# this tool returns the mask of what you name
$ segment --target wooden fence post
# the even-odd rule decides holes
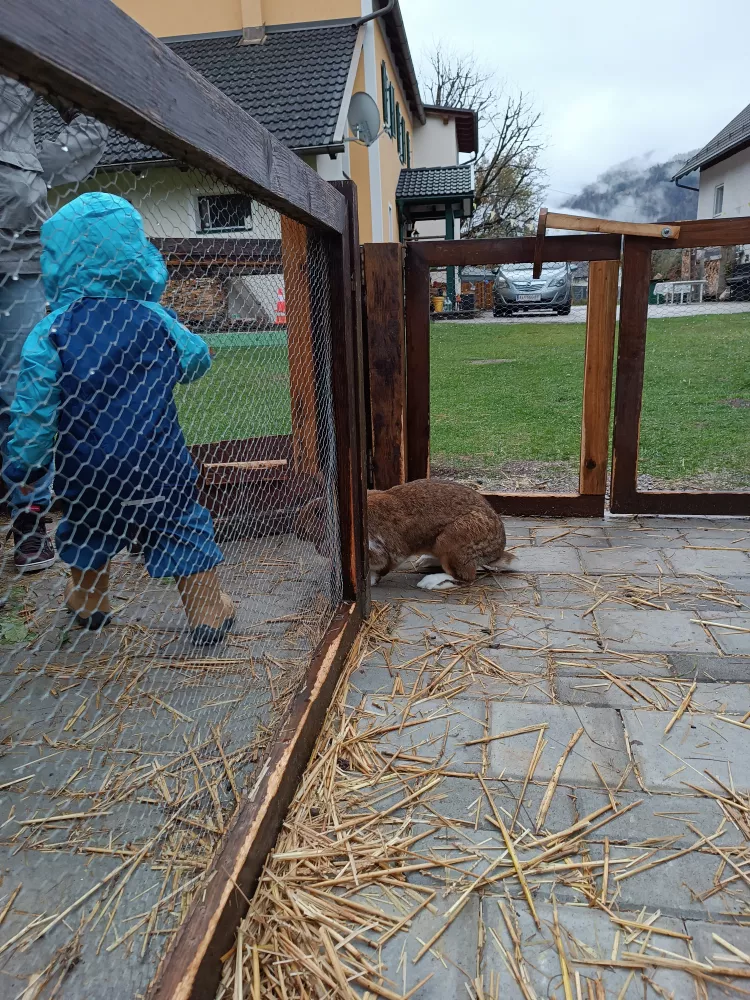
[[[585,357],[579,490],[580,494],[604,495],[606,491],[614,348],[618,291],[619,261],[590,261]]]
[[[362,339],[361,288],[356,185],[350,181],[338,181],[332,183],[347,201],[347,217],[343,235],[328,238],[331,251],[330,291],[333,364],[333,395],[336,432],[342,563],[345,600],[355,600],[363,617],[368,616],[370,609],[369,568],[367,554],[367,487],[365,445],[366,441],[363,344]]]
[[[418,244],[407,244],[406,251],[405,286],[406,312],[407,428],[407,481],[429,477],[430,461],[430,357],[429,266]]]
[[[382,491],[406,481],[406,386],[403,271],[403,247],[394,243],[364,244],[363,255],[365,318],[367,330],[367,345],[369,368],[369,402],[372,488]]]

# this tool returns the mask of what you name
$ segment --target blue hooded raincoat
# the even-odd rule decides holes
[[[174,386],[200,378],[210,367],[209,347],[159,304],[168,276],[160,254],[145,235],[140,215],[125,199],[102,193],[86,193],[65,206],[42,225],[42,278],[52,312],[30,332],[23,349],[4,476],[11,483],[33,483],[55,459],[55,493],[64,500],[68,519],[97,533],[120,532],[123,519],[136,523],[155,513],[174,519],[188,518],[196,503],[196,470],[187,450],[173,398]]]

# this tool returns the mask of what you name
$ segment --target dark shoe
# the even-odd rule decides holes
[[[75,614],[75,623],[85,630],[94,631],[98,631],[107,626],[112,621],[112,614],[97,611],[85,617],[79,613]]]
[[[228,618],[219,626],[215,628],[208,625],[200,625],[190,631],[191,639],[194,645],[199,646],[204,646],[215,645],[223,641],[234,625],[235,621],[234,616]]]
[[[14,562],[16,570],[21,574],[37,572],[52,567],[56,560],[55,550],[46,530],[46,520],[40,507],[34,505],[18,514],[13,523],[12,529],[15,545]]]

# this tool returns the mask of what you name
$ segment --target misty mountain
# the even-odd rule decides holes
[[[651,163],[651,154],[627,160],[608,169],[592,183],[585,186],[579,194],[565,204],[565,208],[587,211],[597,216],[635,222],[682,220],[695,219],[697,214],[698,192],[678,188],[670,178],[694,153],[677,154],[666,162]],[[681,183],[698,187],[698,177],[697,173],[681,179]]]

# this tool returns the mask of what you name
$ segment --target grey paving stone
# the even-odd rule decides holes
[[[687,933],[691,935],[695,957],[700,961],[709,962],[716,966],[735,966],[732,953],[716,941],[712,935],[717,935],[747,954],[750,949],[747,926],[734,926],[730,923],[722,923],[688,920],[685,925]],[[708,983],[708,1000],[718,1000],[734,994],[732,990],[723,989],[718,985]],[[728,982],[734,984],[742,989],[747,989],[747,980],[728,978]],[[744,970],[740,964],[737,970],[746,971],[746,965]]]
[[[648,707],[646,700],[632,697],[615,684],[605,678],[574,676],[576,677],[560,677],[556,678],[554,686],[557,699],[563,704],[619,709],[624,708]],[[646,682],[638,680],[629,680],[628,685],[651,700],[659,697],[656,693]]]
[[[681,653],[669,652],[668,658],[677,676],[702,681],[712,682],[727,681],[750,681],[750,658],[724,657],[719,654],[713,655]]]
[[[482,651],[482,655],[506,671],[514,673],[527,673],[542,674],[546,673],[548,665],[546,656],[536,654],[532,652],[520,652],[507,649],[495,648],[488,648]]]
[[[553,589],[548,587],[539,587],[538,591],[541,605],[549,607],[562,608],[568,608],[572,610],[587,611],[597,602],[606,591],[603,587],[601,592],[593,592],[589,589],[583,590],[568,589],[564,590]],[[606,608],[622,608],[622,604],[613,600],[605,600],[597,607]]]
[[[619,808],[632,807],[629,811],[607,823],[586,838],[592,846],[602,845],[605,837],[614,842],[632,845],[643,845],[652,840],[675,837],[679,838],[669,850],[678,850],[695,842],[696,838],[689,828],[688,822],[708,836],[717,831],[725,816],[716,800],[694,794],[684,786],[679,793],[646,795],[642,792],[619,792],[616,797]],[[588,816],[611,801],[604,790],[579,788],[574,791],[579,817]],[[744,835],[732,824],[725,824],[725,834],[718,843],[723,846],[744,845]],[[605,813],[600,819],[607,818]]]
[[[597,609],[594,614],[601,635],[606,645],[618,650],[627,651],[662,652],[677,651],[710,653],[717,651],[701,626],[692,621],[691,612],[622,610],[614,611]]]
[[[724,628],[714,625],[707,626],[722,650],[729,655],[744,655],[750,657],[750,612],[736,612],[728,613],[724,611],[721,615],[711,619],[735,626],[739,629],[747,629],[743,632],[734,629]]]
[[[520,573],[541,573],[550,574],[581,573],[581,566],[577,550],[568,546],[545,545],[540,547],[524,547],[517,551],[517,560],[514,564],[514,570]]]
[[[373,714],[367,721],[374,727],[395,727],[382,736],[378,744],[381,753],[392,753],[400,748],[403,753],[415,755],[444,764],[450,762],[449,769],[455,771],[476,771],[482,762],[482,745],[466,746],[467,742],[485,736],[485,702],[454,699],[449,704],[439,699],[413,703],[406,724],[401,728],[404,710],[409,702],[407,698],[380,698],[369,694],[365,700],[365,709]]]
[[[520,940],[524,963],[535,997],[562,997],[560,960],[553,932],[554,920],[553,906],[544,902],[535,905],[543,929],[538,930],[525,903],[515,901],[511,904]],[[586,906],[563,904],[558,905],[557,914],[567,958],[610,958],[617,929],[606,913]],[[505,1000],[523,1000],[524,995],[507,966],[502,949],[511,957],[516,953],[496,898],[484,898],[481,916],[487,932],[487,944],[484,950],[482,968],[484,987],[488,989],[491,973],[501,981],[500,996]],[[588,991],[587,980],[601,976],[606,997],[620,997],[624,1000],[642,1000],[644,993],[640,976],[634,976],[625,994],[621,993],[630,975],[627,970],[574,964],[571,968],[580,972],[583,997],[594,996]],[[681,973],[660,969],[650,977],[666,992],[661,995],[685,998],[693,996],[692,977]],[[654,937],[654,941],[676,953],[687,955],[686,943],[678,939]],[[681,921],[663,917],[658,924],[669,930],[683,931]]]
[[[579,555],[585,572],[590,575],[619,573],[658,577],[660,564],[663,572],[669,572],[669,566],[661,549],[633,546],[624,546],[600,550],[594,549],[582,549]]]
[[[550,704],[555,700],[551,681],[547,678],[528,675],[522,683],[510,683],[500,678],[489,676],[475,675],[475,680],[459,694],[463,698],[524,703]]]
[[[555,677],[588,677],[592,679],[602,678],[602,674],[596,669],[600,667],[617,677],[670,677],[671,668],[665,654],[641,652],[622,657],[613,656],[611,651],[597,655],[585,653],[552,654],[552,660]]]
[[[545,618],[547,622],[547,629],[550,646],[555,649],[566,648],[598,652],[602,647],[595,626],[595,622],[591,615],[584,617],[581,612],[567,608],[560,608],[539,606],[535,609],[535,613]]]
[[[710,780],[703,774],[706,768],[722,781],[742,790],[750,790],[750,742],[748,730],[720,720],[716,717],[693,714],[685,714],[665,737],[664,730],[673,713],[634,710],[622,714],[642,778],[649,789],[684,790],[684,780],[705,787],[711,787]]]
[[[519,705],[497,703],[492,706],[491,736],[526,726],[546,723],[545,737],[548,741],[534,775],[536,781],[548,781],[572,735],[582,726],[585,731],[566,760],[560,780],[564,784],[601,785],[590,762],[595,761],[606,780],[617,785],[628,766],[628,760],[622,724],[617,712],[608,709],[580,708],[556,705],[551,706]],[[536,731],[491,742],[490,769],[495,776],[502,773],[509,779],[522,779],[526,776],[537,739]]]
[[[446,921],[446,912],[455,901],[455,896],[444,899],[437,897],[434,901],[434,913],[425,908],[414,919],[408,932],[397,934],[386,943],[379,952],[367,953],[367,961],[377,961],[378,954],[385,974],[396,985],[397,995],[408,994],[411,1000],[466,1000],[465,983],[475,978],[479,938],[480,903],[478,897],[470,897],[469,901],[429,952],[415,965],[414,960],[422,947]],[[411,897],[406,900],[403,910],[398,910],[383,896],[377,900],[376,907],[400,917],[417,905]],[[409,991],[431,974],[432,978],[414,994]],[[370,894],[365,894],[361,901],[368,906],[374,906]]]
[[[711,575],[720,579],[730,576],[736,577],[750,575],[750,557],[747,553],[720,550],[675,548],[669,548],[664,550],[668,560],[678,573]]]

